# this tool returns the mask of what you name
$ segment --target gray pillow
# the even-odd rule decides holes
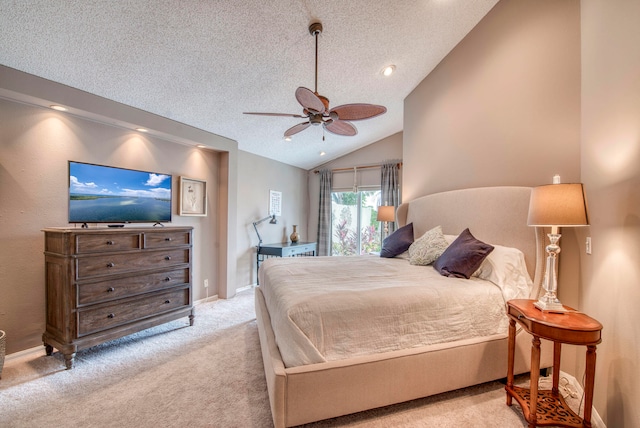
[[[406,251],[413,242],[413,224],[409,223],[393,232],[393,233],[383,240],[383,244],[380,253],[380,257],[392,258]]]
[[[486,257],[493,251],[494,247],[476,239],[467,228],[459,235],[434,263],[434,268],[442,275],[469,279],[480,266]]]
[[[428,231],[415,241],[409,248],[409,260],[411,265],[428,265],[434,262],[445,250],[449,244],[446,240],[442,232],[441,226],[437,226]]]

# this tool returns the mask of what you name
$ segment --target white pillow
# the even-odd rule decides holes
[[[492,244],[494,249],[483,262],[474,275],[482,279],[489,280],[501,288],[505,301],[512,299],[528,299],[533,285],[527,270],[524,255],[519,249],[501,246]]]
[[[410,264],[424,266],[433,263],[446,249],[449,245],[442,232],[441,226],[437,226],[428,231],[412,243],[408,251]]]

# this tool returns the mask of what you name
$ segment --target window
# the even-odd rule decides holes
[[[367,254],[367,253],[381,251],[381,229],[380,224],[377,220],[377,211],[380,204],[381,191],[378,189],[354,192],[332,192],[332,232],[331,255],[335,256]]]

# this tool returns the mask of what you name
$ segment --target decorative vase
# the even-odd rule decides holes
[[[4,331],[0,330],[0,380],[3,368],[5,356],[5,350],[6,334]]]
[[[290,239],[292,243],[297,243],[299,239],[299,236],[297,232],[297,225],[293,225],[293,231],[290,236]]]

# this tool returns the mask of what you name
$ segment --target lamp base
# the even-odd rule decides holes
[[[558,313],[566,313],[572,310],[567,309],[558,301],[551,301],[541,298],[538,301],[534,302],[534,306],[543,312]]]

